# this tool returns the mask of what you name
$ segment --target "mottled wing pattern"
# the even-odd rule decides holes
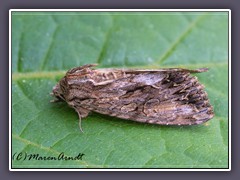
[[[208,70],[204,68],[195,70],[179,69],[142,70],[108,69],[92,69],[90,64],[84,67],[80,67],[69,70],[65,77],[61,80],[59,84],[61,91],[64,100],[77,111],[80,117],[86,117],[90,111],[98,112],[99,113],[140,122],[167,125],[188,125],[199,124],[207,121],[213,117],[213,109],[210,104],[203,86],[198,81],[196,77],[191,75],[192,72],[203,72]]]

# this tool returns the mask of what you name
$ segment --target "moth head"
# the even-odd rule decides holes
[[[60,83],[57,83],[53,88],[51,95],[55,97],[56,98],[58,99],[54,100],[53,101],[53,102],[64,101],[65,101],[64,94],[64,93],[60,85]]]

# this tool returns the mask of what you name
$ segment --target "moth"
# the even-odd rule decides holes
[[[114,69],[110,68],[102,69],[94,69],[95,64],[88,64],[82,66],[70,69],[62,79],[53,87],[52,94],[55,98],[54,102],[59,101],[64,101],[78,113],[79,119],[79,126],[81,131],[81,119],[87,117],[91,111],[128,120],[131,120],[143,123],[147,123],[165,125],[195,125],[203,123],[214,117],[213,107],[211,106],[203,85],[197,79],[197,77],[191,75],[191,73],[199,73],[208,71],[207,67],[193,70],[188,69],[174,68],[150,70],[151,69]]]

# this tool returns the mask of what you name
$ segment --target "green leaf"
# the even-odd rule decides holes
[[[19,168],[228,168],[228,18],[228,14],[223,12],[106,12],[13,12],[12,17],[12,155],[12,168]],[[206,124],[194,126],[177,127],[143,124],[111,117],[104,115],[93,113],[82,121],[83,133],[79,130],[77,113],[65,103],[49,103],[52,98],[49,94],[53,87],[69,68],[79,66],[88,63],[98,63],[100,67],[132,67],[151,68],[174,67],[194,68],[209,67],[211,71],[196,75],[205,86],[216,116]],[[42,157],[57,157],[62,151],[67,156],[76,156],[80,153],[84,153],[83,159],[73,160],[26,160],[19,158],[32,154],[38,154]]]

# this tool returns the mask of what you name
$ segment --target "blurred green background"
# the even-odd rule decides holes
[[[42,156],[57,156],[62,152],[69,156],[75,156],[79,153],[84,153],[83,159],[75,161],[60,161],[48,160],[44,161],[32,160],[12,160],[12,168],[228,168],[228,12],[222,12],[87,12],[12,12],[12,35],[12,127],[12,154],[21,152],[31,154],[38,153]],[[156,68],[173,67],[196,68],[206,67],[210,68],[209,72],[196,75],[205,86],[216,116],[206,124],[196,126],[176,127],[154,125],[137,123],[94,113],[83,120],[82,125],[84,133],[79,130],[77,113],[65,103],[49,103],[52,98],[49,94],[52,88],[68,69],[89,63],[98,63],[100,67],[123,67]]]

